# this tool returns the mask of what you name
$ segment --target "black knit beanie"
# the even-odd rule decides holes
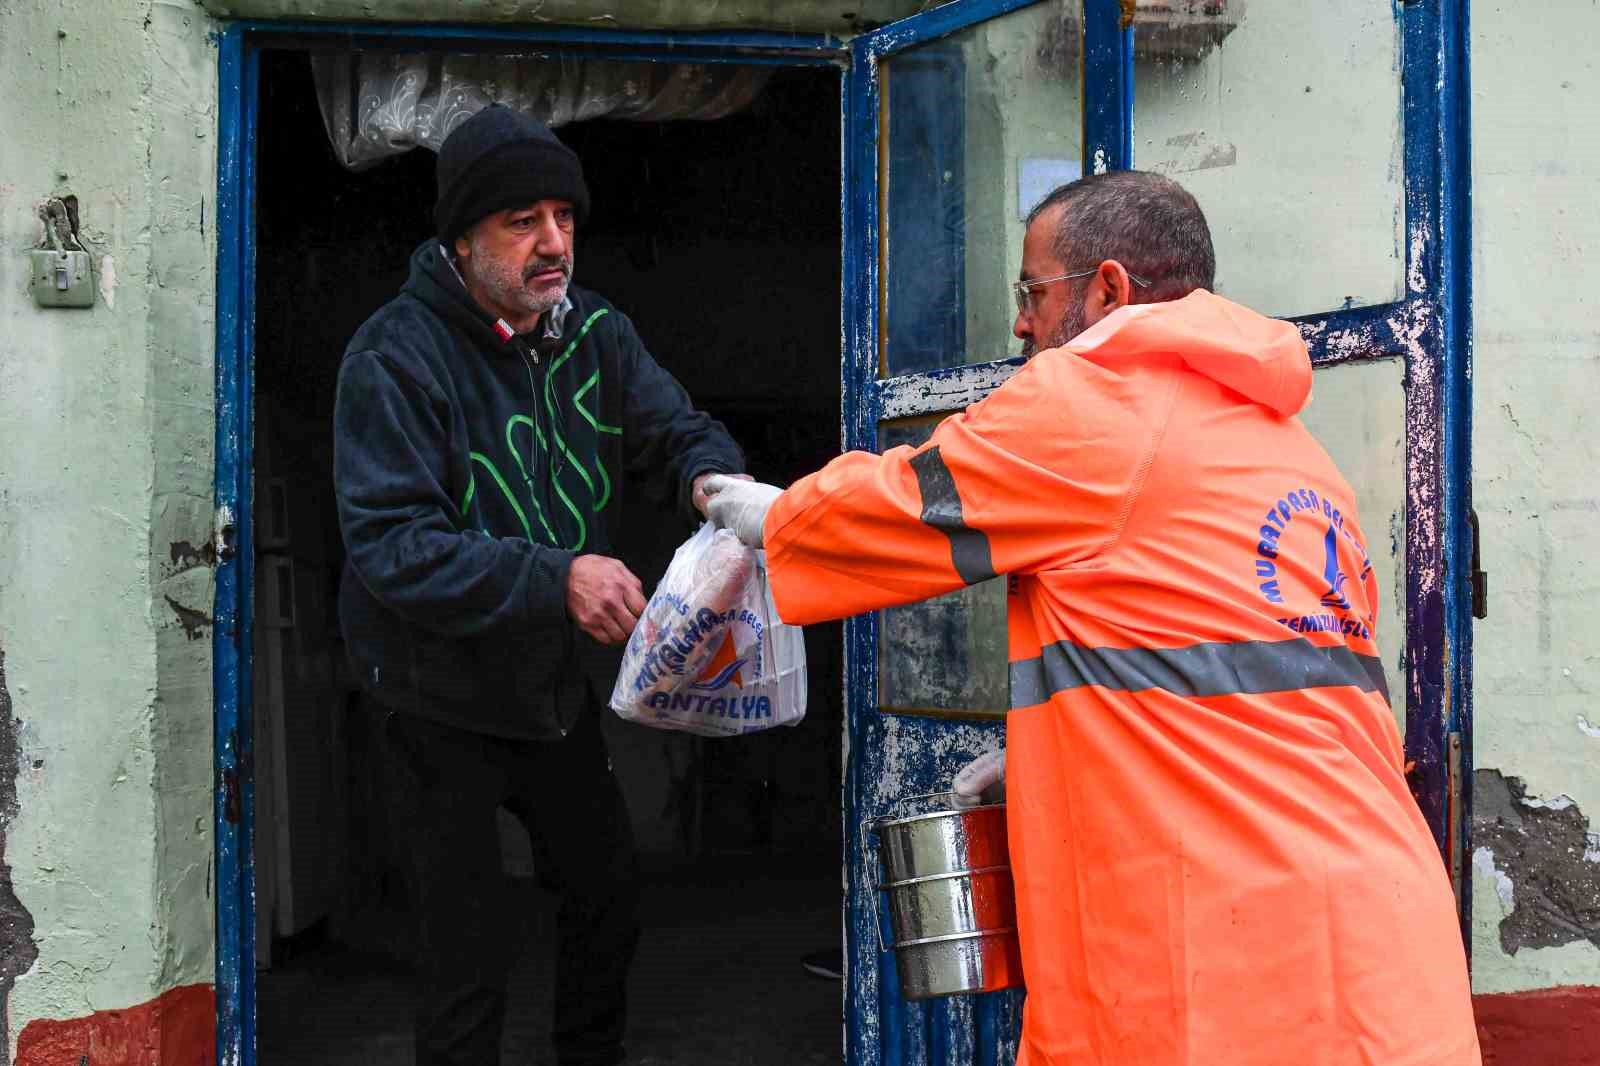
[[[439,150],[436,172],[439,193],[433,214],[439,237],[446,247],[475,223],[491,213],[531,204],[542,199],[563,199],[573,204],[577,221],[581,223],[589,213],[589,195],[578,156],[540,122],[497,103],[484,108],[450,133]]]

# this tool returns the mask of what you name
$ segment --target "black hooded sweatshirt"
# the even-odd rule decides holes
[[[502,339],[491,316],[476,305],[437,243],[431,239],[415,251],[402,293],[375,313],[352,338],[340,367],[335,414],[335,489],[347,559],[340,592],[340,618],[352,665],[367,691],[387,706],[479,732],[526,740],[562,736],[592,701],[588,690],[609,696],[617,658],[581,632],[566,613],[565,593],[570,562],[579,554],[613,554],[613,524],[629,474],[690,517],[692,480],[704,472],[742,472],[742,455],[721,424],[694,408],[683,387],[648,354],[629,319],[595,294],[574,287],[559,334],[550,336],[548,313],[531,335]]]

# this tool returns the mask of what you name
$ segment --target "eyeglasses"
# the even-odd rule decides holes
[[[1099,267],[1067,273],[1051,277],[1024,279],[1012,284],[1019,314],[1029,314],[1034,288],[1059,281],[1080,279],[1094,275],[1099,271]],[[1128,278],[1135,284],[1143,288],[1150,288],[1150,281],[1128,271]]]

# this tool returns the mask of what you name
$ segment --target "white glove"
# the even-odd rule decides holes
[[[762,529],[768,509],[783,491],[776,486],[722,475],[714,475],[706,480],[703,487],[709,499],[706,507],[707,517],[718,527],[732,530],[742,543],[750,547],[761,548],[763,543]]]
[[[1005,751],[999,750],[980,755],[961,769],[955,776],[952,783],[951,797],[956,807],[973,807],[985,802],[1001,802],[1004,798]]]

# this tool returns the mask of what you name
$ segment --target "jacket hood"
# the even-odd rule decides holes
[[[1197,290],[1180,300],[1127,306],[1116,311],[1062,347],[1086,360],[1114,369],[1120,363],[1176,355],[1192,370],[1283,416],[1302,411],[1310,397],[1312,376],[1309,352],[1295,325],[1265,316],[1205,290]]]
[[[411,255],[409,276],[401,290],[420,300],[440,317],[461,327],[482,347],[509,355],[515,354],[494,329],[495,318],[478,306],[467,291],[453,264],[448,261],[436,239],[430,238],[422,243]]]

